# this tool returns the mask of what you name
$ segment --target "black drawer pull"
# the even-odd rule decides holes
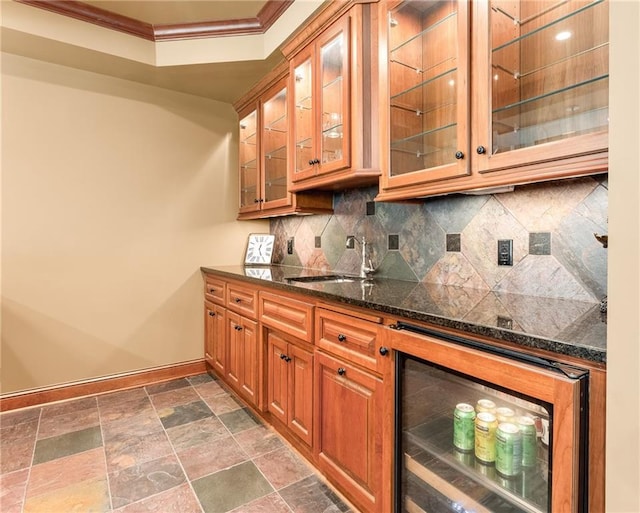
[[[343,342],[347,339],[346,335],[342,334],[338,334],[337,339],[338,337],[338,341]]]
[[[216,314],[212,311],[210,311],[208,312],[209,316],[214,317],[215,315]]]
[[[340,367],[337,371],[338,375],[342,376],[346,374],[346,370],[344,368]]]
[[[382,356],[386,356],[389,352],[389,349],[383,346],[384,347],[380,347],[379,352]]]

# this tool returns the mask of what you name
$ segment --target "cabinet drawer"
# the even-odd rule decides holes
[[[225,282],[222,280],[209,275],[205,275],[205,298],[210,301],[214,302],[221,305],[224,305],[225,297]]]
[[[229,309],[253,319],[257,319],[257,304],[258,290],[232,282],[228,282],[226,292],[226,304]]]
[[[299,300],[263,291],[260,295],[260,319],[263,325],[278,329],[280,331],[294,336],[306,342],[313,343],[313,305]]]
[[[317,312],[316,329],[317,333],[316,340],[316,345],[320,348],[374,371],[378,371],[378,360],[379,356],[378,347],[378,332],[379,324],[353,316],[319,308]]]

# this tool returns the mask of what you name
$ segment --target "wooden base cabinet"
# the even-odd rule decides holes
[[[209,302],[205,302],[205,361],[216,371],[223,376],[226,374],[226,311],[222,306]]]
[[[334,482],[357,507],[368,512],[382,512],[382,485],[381,480],[382,458],[382,380],[342,360],[317,351],[315,358],[315,453],[318,467]]]
[[[313,446],[313,353],[287,341],[284,337],[268,329],[267,334],[267,408],[271,415],[285,425],[308,446]]]
[[[227,330],[228,342],[227,369],[226,376],[229,383],[252,405],[260,408],[260,385],[262,377],[258,335],[257,322],[243,317],[233,312],[227,311]]]

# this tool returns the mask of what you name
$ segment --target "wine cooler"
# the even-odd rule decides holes
[[[388,330],[387,338],[395,356],[395,513],[521,513],[572,513],[588,511],[586,482],[587,440],[587,391],[589,374],[586,370],[509,349],[450,335],[445,335],[411,324],[399,323]]]

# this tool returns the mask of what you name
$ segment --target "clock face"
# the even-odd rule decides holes
[[[275,236],[268,234],[250,234],[245,259],[245,264],[269,264],[271,261],[273,251]]]

